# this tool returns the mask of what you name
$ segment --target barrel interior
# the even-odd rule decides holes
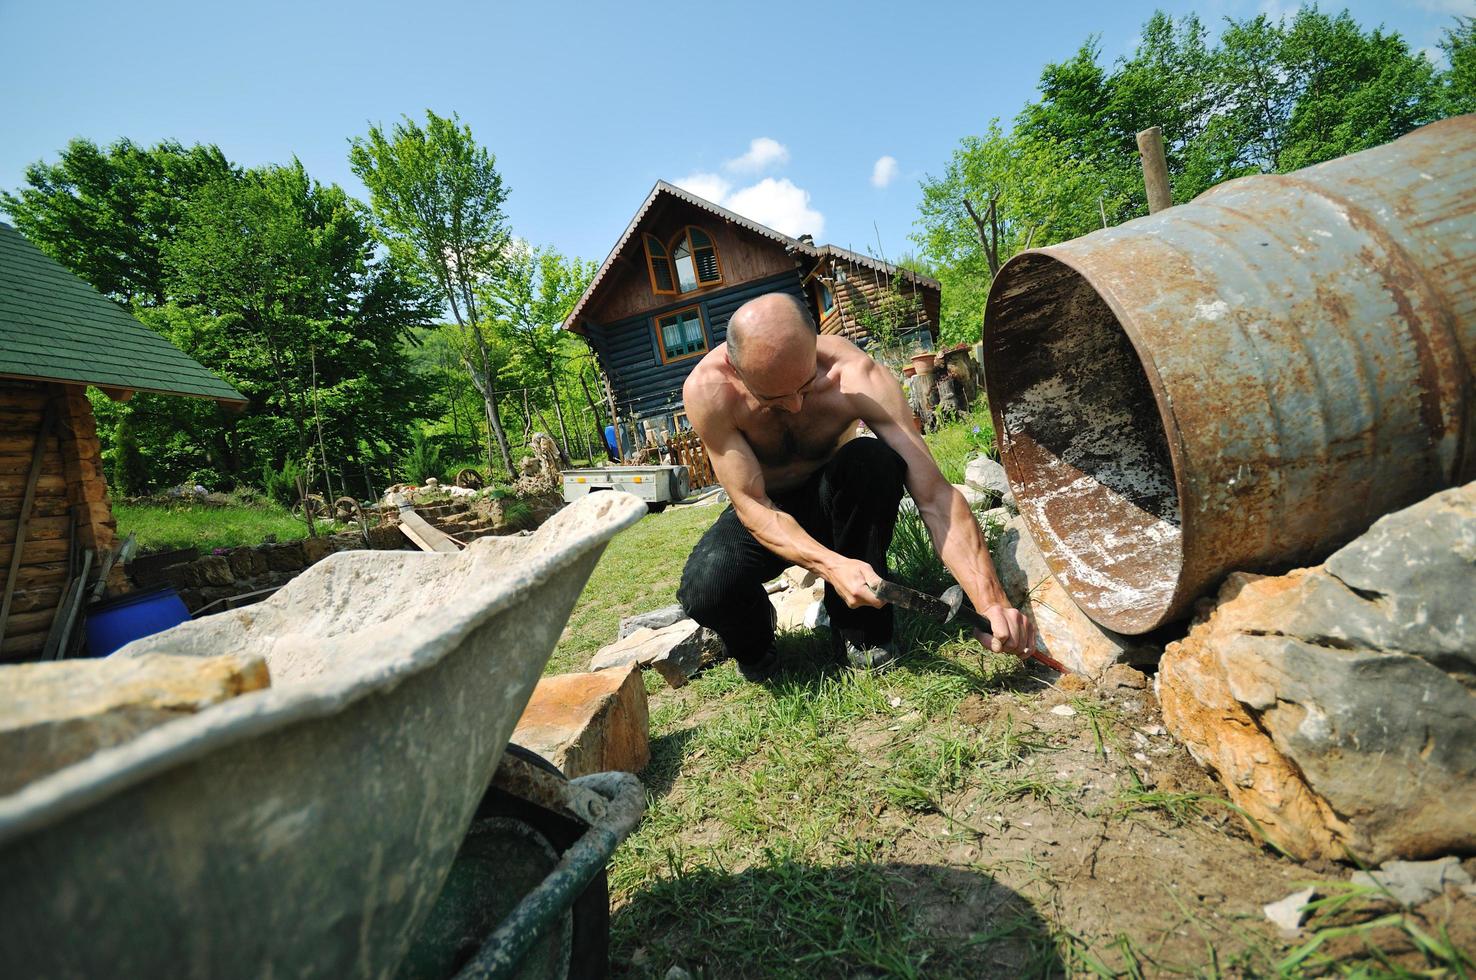
[[[985,332],[986,385],[1006,466],[1021,512],[1053,573],[1087,614],[1108,629],[1139,634],[1159,625],[1170,608],[1184,563],[1181,509],[1170,451],[1158,405],[1138,353],[1106,301],[1083,275],[1047,254],[1033,253],[1017,257],[1001,271],[990,296]]]

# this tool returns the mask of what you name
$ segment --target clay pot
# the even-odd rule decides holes
[[[912,365],[917,374],[932,374],[935,368],[935,354],[931,352],[921,352],[912,356]]]
[[[908,378],[912,377],[916,372],[915,367],[910,364],[903,368],[903,375]]]

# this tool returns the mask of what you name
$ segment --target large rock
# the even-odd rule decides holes
[[[568,779],[596,772],[609,771],[640,772],[649,761],[648,704],[639,666],[632,664],[619,669],[551,676],[541,679],[510,740],[537,753],[560,768]]]
[[[1002,464],[988,457],[980,456],[969,461],[965,470],[965,484],[978,490],[992,492],[1001,497],[1011,491],[1005,469]]]
[[[590,665],[591,672],[630,665],[656,669],[671,687],[680,687],[686,684],[689,678],[707,663],[720,658],[722,654],[722,643],[715,633],[687,618],[660,629],[641,628],[598,651]]]
[[[0,794],[9,793],[34,780],[82,760],[100,750],[126,742],[145,731],[241,694],[270,686],[267,664],[259,656],[230,654],[211,658],[149,654],[136,657],[55,661],[0,667]]]
[[[1476,580],[1476,488],[1476,483],[1443,492],[1378,521],[1368,532],[1330,557],[1325,565],[1276,577],[1230,576],[1212,613],[1164,655],[1159,684],[1165,724],[1222,783],[1232,798],[1280,845],[1299,858],[1353,856],[1370,864],[1393,858],[1420,858],[1476,848]]]
[[[1003,586],[1012,603],[1030,617],[1036,628],[1039,649],[1073,672],[1098,677],[1116,663],[1150,663],[1157,659],[1160,650],[1153,645],[1103,629],[1083,613],[1053,576],[1028,531],[1023,518],[1015,516],[1005,524],[994,551],[995,564]]]

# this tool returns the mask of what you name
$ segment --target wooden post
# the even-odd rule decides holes
[[[1161,129],[1155,125],[1137,134],[1137,143],[1139,148],[1150,215],[1173,206]]]

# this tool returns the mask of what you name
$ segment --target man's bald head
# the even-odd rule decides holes
[[[817,331],[808,308],[799,298],[791,294],[775,292],[763,295],[745,303],[734,312],[728,324],[726,340],[729,360],[742,372],[765,373],[774,364],[797,359],[808,361],[813,359]]]

